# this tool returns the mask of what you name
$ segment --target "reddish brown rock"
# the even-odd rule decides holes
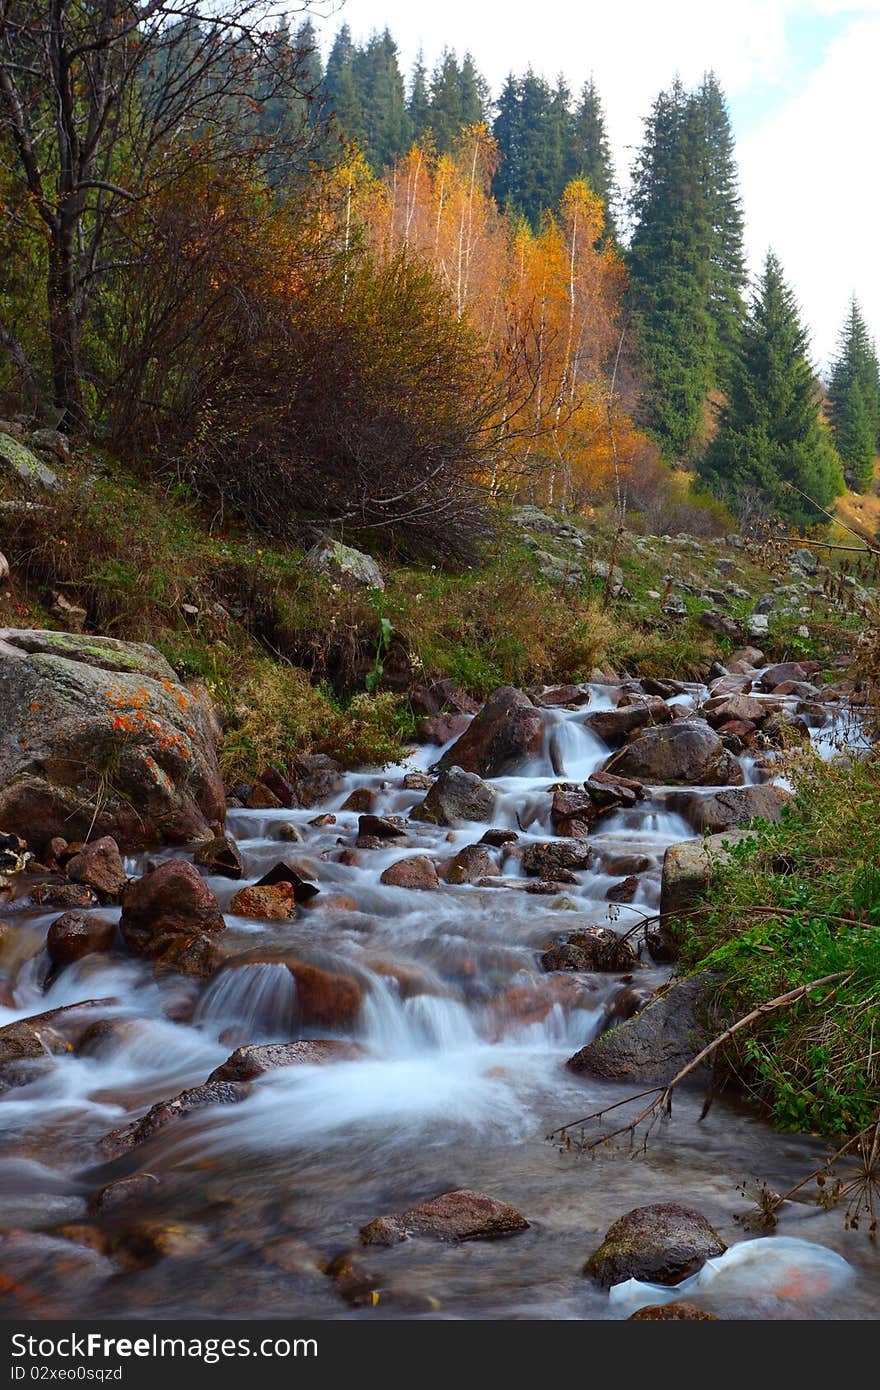
[[[716,732],[704,721],[689,717],[664,726],[643,730],[634,741],[614,756],[606,766],[606,770],[654,784],[725,785],[743,785],[745,778],[743,770],[736,758],[725,748]]]
[[[111,1216],[128,1209],[141,1207],[155,1195],[159,1186],[159,1180],[155,1175],[143,1172],[109,1183],[99,1190],[89,1201],[89,1211],[91,1215],[104,1217]]]
[[[694,1304],[686,1301],[678,1301],[665,1304],[653,1304],[642,1308],[630,1315],[629,1320],[719,1320],[717,1315],[701,1308]]]
[[[471,845],[465,847],[450,859],[444,862],[440,869],[440,876],[449,884],[477,884],[483,877],[491,877],[499,875],[500,871],[487,850],[477,845]]]
[[[55,907],[66,909],[84,909],[98,905],[98,895],[90,888],[83,884],[66,882],[60,883],[37,884],[31,891],[29,895],[32,902],[38,906]]]
[[[805,682],[809,673],[805,666],[795,662],[786,662],[772,665],[763,672],[760,678],[760,687],[766,691],[772,691],[781,684],[788,682]]]
[[[522,856],[523,871],[528,875],[548,879],[559,878],[561,871],[581,870],[588,866],[592,857],[592,849],[581,840],[567,839],[532,843],[525,846]]]
[[[596,926],[570,933],[565,942],[553,946],[542,955],[541,962],[545,971],[618,972],[631,969],[637,960],[635,948],[610,928]]]
[[[102,901],[112,902],[118,899],[127,881],[127,875],[115,840],[109,836],[103,836],[85,846],[67,862],[66,869],[69,878],[94,890]]]
[[[269,921],[287,921],[297,919],[298,913],[295,886],[287,881],[263,886],[257,885],[243,887],[236,892],[229,903],[229,912],[234,915],[256,920]]]
[[[90,954],[110,951],[116,931],[115,924],[97,916],[78,911],[71,911],[62,915],[51,924],[46,939],[46,947],[52,964],[58,967],[66,966]]]
[[[248,809],[282,809],[284,804],[272,790],[262,782],[256,782],[253,787],[245,803]]]
[[[280,805],[288,809],[296,808],[300,803],[294,785],[276,768],[271,766],[264,769],[258,776],[258,784],[270,790]]]
[[[354,789],[343,803],[340,809],[346,811],[365,813],[369,813],[374,810],[376,799],[376,794],[374,790],[366,786],[362,786]]]
[[[380,882],[385,885],[394,886],[411,889],[429,890],[436,889],[439,885],[438,875],[432,860],[424,855],[413,855],[397,861],[385,869],[380,878]]]
[[[448,1241],[458,1241],[495,1238],[512,1234],[528,1229],[529,1223],[513,1206],[490,1196],[465,1189],[460,1189],[443,1193],[404,1212],[391,1216],[377,1218],[361,1229],[360,1238],[364,1245],[393,1245],[411,1236],[426,1236]]]
[[[99,1142],[99,1149],[106,1158],[114,1159],[125,1155],[138,1145],[154,1137],[169,1125],[192,1113],[212,1106],[238,1103],[250,1093],[250,1086],[232,1082],[216,1081],[211,1083],[191,1088],[168,1100],[161,1101],[151,1107],[141,1118],[108,1133]]]
[[[416,736],[420,743],[442,747],[452,739],[456,739],[463,735],[471,723],[470,716],[448,712],[426,717],[418,722]]]
[[[639,879],[634,875],[630,875],[621,881],[609,887],[605,895],[607,902],[631,903],[637,895],[639,887]]]
[[[123,895],[120,925],[127,946],[132,954],[152,956],[154,942],[172,935],[191,935],[196,932],[218,933],[224,930],[225,925],[214,894],[193,865],[188,860],[170,859],[139,879],[131,881]]]
[[[620,744],[635,730],[651,725],[668,723],[673,714],[666,702],[657,697],[644,697],[628,705],[622,705],[613,710],[599,711],[587,717],[584,723],[594,734],[610,745]]]

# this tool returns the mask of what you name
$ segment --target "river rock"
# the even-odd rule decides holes
[[[257,950],[236,957],[224,963],[224,969],[236,969],[255,963],[283,964],[290,972],[296,984],[296,1016],[290,1020],[291,1031],[299,1023],[304,1027],[349,1031],[357,1025],[364,994],[364,987],[361,981],[347,974],[315,964],[290,951],[272,949],[267,951]]]
[[[618,1219],[607,1231],[602,1243],[586,1263],[582,1272],[606,1289],[631,1278],[671,1287],[699,1272],[708,1259],[720,1257],[728,1248],[704,1216],[696,1211],[674,1203],[658,1203],[634,1209]]]
[[[744,772],[736,758],[726,749],[717,733],[701,720],[685,718],[664,726],[646,729],[636,736],[634,741],[612,757],[605,766],[605,770],[646,782],[665,785],[683,784],[694,785],[742,785],[745,780]]]
[[[631,1314],[628,1320],[719,1320],[718,1315],[701,1308],[694,1304],[687,1301],[677,1301],[665,1304],[654,1304],[646,1306]]]
[[[760,687],[766,691],[774,691],[779,685],[789,682],[807,682],[808,673],[803,666],[796,662],[787,662],[768,666],[760,676]]]
[[[560,839],[527,844],[523,850],[522,859],[523,871],[528,875],[550,880],[559,875],[560,871],[572,871],[587,868],[592,858],[592,849],[585,842],[575,839]]]
[[[66,871],[69,878],[93,889],[103,902],[115,902],[127,883],[128,878],[115,840],[109,836],[103,836],[85,846],[66,863]]]
[[[106,1012],[116,1001],[105,999],[85,1001],[51,1010],[12,1022],[0,1028],[0,1065],[21,1060],[39,1058],[66,1052],[77,1043],[101,1012]]]
[[[584,722],[591,731],[609,745],[621,744],[633,731],[647,726],[668,723],[672,717],[672,711],[665,701],[657,697],[644,697],[639,700],[612,710],[600,711],[588,716]]]
[[[240,879],[244,872],[242,856],[235,841],[229,835],[223,835],[198,844],[193,852],[194,863],[207,870],[209,875],[234,879]]]
[[[439,764],[441,769],[456,767],[490,778],[508,774],[540,756],[543,744],[544,722],[540,711],[522,691],[512,687],[502,687],[491,695],[480,713],[474,717],[468,728],[443,756]]]
[[[432,823],[437,825],[455,827],[467,822],[484,822],[491,819],[495,803],[495,791],[476,774],[454,765],[443,770],[421,804],[414,807],[410,814],[411,819]]]
[[[740,829],[714,835],[697,840],[683,841],[668,847],[664,856],[661,885],[661,916],[673,915],[697,904],[703,898],[714,871],[729,862],[729,850],[749,835],[746,830]]]
[[[460,1241],[496,1238],[528,1229],[529,1223],[513,1206],[488,1195],[464,1189],[443,1193],[399,1214],[375,1219],[360,1230],[360,1239],[364,1245],[394,1245],[412,1236],[428,1236],[447,1241]]]
[[[301,754],[292,758],[287,769],[288,776],[293,785],[299,804],[306,808],[326,803],[341,790],[344,776],[341,765],[327,754]]]
[[[361,813],[373,813],[376,801],[376,793],[371,787],[361,786],[354,789],[342,804],[340,810]]]
[[[236,1049],[227,1060],[212,1072],[207,1080],[207,1084],[217,1081],[249,1082],[270,1072],[296,1065],[322,1065],[329,1062],[351,1060],[363,1055],[363,1051],[357,1044],[339,1040],[319,1040],[309,1039],[292,1042],[242,1046]]]
[[[85,885],[68,882],[38,883],[31,890],[29,896],[33,904],[50,908],[60,908],[66,910],[80,910],[99,905],[96,893]]]
[[[712,836],[733,828],[747,826],[753,818],[779,823],[784,808],[792,799],[792,794],[782,787],[771,784],[761,784],[718,791],[707,795],[694,791],[675,792],[665,798],[665,807],[682,815],[698,834]],[[670,873],[674,870],[671,862]]]
[[[566,1066],[572,1071],[610,1081],[661,1085],[669,1080],[695,1056],[708,1039],[700,1016],[708,1010],[718,982],[716,976],[702,972],[673,983],[668,990],[657,996],[633,1018],[598,1036],[570,1058]]]
[[[46,947],[52,964],[57,967],[64,967],[92,953],[103,953],[110,950],[116,933],[116,925],[98,916],[79,911],[70,911],[57,918],[50,926],[46,940]]]
[[[203,1085],[187,1089],[176,1096],[156,1103],[139,1119],[111,1131],[98,1142],[99,1151],[108,1159],[115,1159],[123,1156],[140,1144],[154,1137],[169,1125],[192,1113],[212,1106],[239,1103],[251,1092],[248,1085],[227,1081],[215,1081]]]
[[[381,884],[411,889],[431,890],[439,887],[439,880],[433,861],[425,855],[414,855],[399,860],[385,869],[380,878]]]
[[[552,972],[566,970],[583,972],[626,971],[632,968],[636,961],[636,952],[633,946],[611,929],[597,926],[570,933],[564,943],[555,945],[541,955],[541,964],[545,971]]]
[[[287,921],[294,920],[299,916],[295,886],[289,882],[279,882],[271,885],[256,885],[243,887],[234,894],[229,904],[228,911],[234,915],[259,921]]]
[[[381,569],[375,560],[367,554],[328,537],[324,537],[305,554],[304,566],[313,573],[325,576],[348,587],[384,590],[385,582]]]
[[[780,707],[776,703],[740,693],[714,696],[705,703],[702,711],[710,725],[717,730],[721,726],[731,721],[747,721],[756,726],[760,725]]]
[[[39,853],[56,834],[72,839],[111,836],[126,849],[163,841],[184,842],[208,836],[210,824],[223,822],[225,798],[215,751],[216,720],[208,694],[183,687],[159,653],[146,645],[63,632],[7,629],[0,631],[0,703],[4,712],[4,739],[0,747],[0,825],[13,825]]]
[[[195,978],[208,978],[223,961],[223,953],[214,938],[225,929],[225,923],[213,892],[190,861],[171,859],[137,880],[131,881],[123,894],[120,927],[127,948],[134,955],[154,960],[165,968],[179,971]]]
[[[448,884],[474,884],[486,877],[499,876],[500,872],[494,860],[485,849],[478,845],[468,845],[451,858],[443,863],[440,869],[440,875]]]

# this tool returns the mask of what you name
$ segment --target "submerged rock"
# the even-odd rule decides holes
[[[250,1093],[248,1085],[225,1081],[214,1081],[184,1091],[168,1100],[161,1101],[152,1106],[141,1118],[109,1132],[99,1142],[99,1149],[109,1160],[121,1157],[143,1142],[154,1137],[169,1125],[192,1113],[212,1106],[238,1103]]]
[[[586,1263],[582,1272],[606,1289],[631,1278],[671,1287],[699,1272],[708,1259],[720,1257],[728,1248],[702,1213],[674,1203],[660,1203],[634,1209],[618,1219],[607,1231],[602,1243]]]
[[[443,1193],[408,1210],[392,1216],[377,1218],[361,1229],[360,1238],[364,1245],[393,1245],[411,1236],[428,1236],[448,1241],[497,1238],[528,1229],[529,1223],[513,1206],[487,1195],[464,1189]]]
[[[57,918],[50,926],[46,940],[46,948],[53,965],[63,967],[81,959],[90,954],[110,951],[116,932],[115,924],[95,915],[79,911],[70,911]]]

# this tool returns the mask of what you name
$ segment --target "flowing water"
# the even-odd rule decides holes
[[[619,975],[546,975],[539,952],[574,927],[597,923],[623,931],[657,909],[664,849],[693,833],[658,797],[604,819],[593,838],[594,862],[558,895],[529,894],[516,856],[503,860],[499,887],[449,886],[429,893],[382,885],[380,875],[395,860],[421,851],[438,861],[481,839],[485,825],[451,831],[412,821],[406,845],[359,851],[356,863],[340,862],[340,851],[355,843],[358,816],[339,809],[355,786],[374,790],[377,814],[406,815],[425,793],[404,788],[404,776],[438,759],[438,749],[421,749],[391,772],[351,774],[328,806],[302,811],[232,811],[228,819],[252,883],[282,858],[307,867],[322,890],[294,923],[263,923],[227,916],[226,946],[266,958],[223,971],[205,988],[181,979],[156,981],[147,965],[120,955],[86,957],[44,988],[48,960],[39,947],[58,910],[17,913],[14,952],[7,938],[0,1024],[77,1001],[96,1000],[95,1017],[111,1023],[88,1049],[51,1059],[0,1098],[0,1213],[2,1273],[13,1294],[10,1315],[292,1317],[621,1318],[631,1309],[583,1279],[580,1268],[614,1218],[638,1205],[673,1199],[702,1210],[730,1244],[751,1239],[733,1218],[749,1206],[737,1184],[761,1181],[784,1191],[825,1152],[815,1139],[776,1134],[747,1110],[721,1098],[699,1125],[700,1094],[684,1093],[646,1154],[600,1152],[592,1161],[545,1143],[548,1131],[630,1093],[630,1088],[592,1082],[565,1070],[565,1060],[607,1025],[609,1006],[628,982]],[[245,1101],[188,1115],[117,1163],[101,1163],[95,1141],[156,1102],[202,1082],[239,1044],[335,1035],[300,1027],[296,984],[283,962],[285,952],[359,980],[365,992],[357,1023],[346,1035],[362,1050],[345,1060],[285,1068],[260,1078]],[[876,1252],[862,1233],[844,1231],[843,1215],[794,1201],[783,1212],[778,1234],[818,1243],[845,1256],[850,1268],[844,1281],[808,1277],[794,1288],[767,1278],[763,1250],[698,1291],[698,1302],[728,1317],[876,1317],[879,1303]],[[358,1255],[382,1291],[376,1306],[350,1307],[318,1265],[356,1246],[362,1224],[457,1186],[485,1191],[514,1204],[529,1219],[529,1231],[506,1240],[452,1245],[420,1239]],[[498,779],[493,827],[518,830],[519,845],[551,836],[549,787],[561,778],[580,782],[605,760],[609,749],[584,726],[585,713],[612,706],[609,689],[595,686],[587,709],[547,711],[544,756],[516,776]],[[105,1183],[136,1170],[158,1179],[126,1219],[154,1233],[144,1245],[123,1239],[112,1253],[85,1245],[90,1196]],[[613,862],[623,855],[643,858],[636,900],[610,909],[605,892],[624,875]],[[669,974],[647,963],[633,971],[632,985],[650,990]],[[239,884],[212,877],[210,884],[224,910]],[[279,838],[293,822],[304,839],[295,845]],[[313,825],[319,809],[335,816],[333,824]],[[705,694],[695,686],[679,703]]]

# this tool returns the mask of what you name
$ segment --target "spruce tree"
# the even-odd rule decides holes
[[[539,228],[544,213],[556,204],[564,188],[564,140],[568,93],[563,84],[554,92],[546,81],[530,68],[522,79],[508,78],[499,100],[493,132],[499,146],[500,166],[493,185],[493,191],[498,202],[527,219],[535,230]]]
[[[431,126],[431,108],[427,75],[423,52],[420,50],[417,56],[411,79],[408,109],[412,139],[420,142]]]
[[[705,434],[707,393],[713,388],[726,388],[741,322],[743,277],[742,228],[732,143],[724,99],[716,80],[710,75],[696,93],[687,94],[679,81],[659,96],[646,123],[645,138],[634,169],[630,209],[635,223],[629,255],[635,321],[642,355],[650,380],[646,421],[667,456],[692,459],[700,452]]]
[[[454,149],[458,140],[463,122],[461,76],[455,52],[445,48],[432,73],[430,83],[431,115],[431,127],[438,152],[449,152]]]
[[[569,126],[565,165],[565,183],[575,178],[585,178],[595,194],[603,199],[605,206],[604,234],[615,238],[616,232],[612,203],[615,195],[614,173],[601,102],[596,84],[591,77],[584,87]]]
[[[355,81],[361,100],[363,127],[363,148],[374,173],[378,174],[408,149],[410,140],[410,129],[403,78],[399,66],[397,46],[387,27],[381,34],[373,34],[364,48],[356,51],[353,67]]]
[[[355,78],[355,60],[357,54],[348,25],[343,24],[336,35],[328,57],[324,79],[328,107],[333,116],[338,134],[345,141],[363,142],[364,137],[364,118],[362,96],[358,90]]]
[[[460,111],[462,124],[470,126],[486,121],[491,104],[491,93],[487,81],[479,71],[472,55],[466,51],[459,72]]]
[[[770,251],[741,335],[737,356],[732,368],[729,398],[720,413],[719,428],[699,467],[710,487],[742,517],[773,514],[804,528],[823,519],[818,508],[827,507],[844,487],[840,461],[820,420],[819,390],[807,355],[808,343],[794,295],[785,282],[778,258]]]
[[[880,368],[875,348],[854,294],[839,337],[837,354],[833,364],[828,389],[830,415],[847,480],[855,489],[862,491],[871,485],[873,473],[873,455],[880,438]],[[865,441],[869,433],[871,440],[871,458],[867,459]],[[858,383],[858,393],[853,390],[854,383]]]
[[[493,180],[492,191],[500,206],[510,209],[514,208],[516,192],[519,184],[519,169],[522,140],[522,117],[520,99],[520,81],[511,72],[504,83],[496,105],[496,114],[493,126],[493,133],[498,147],[499,165]]]
[[[701,447],[705,426],[705,400],[713,379],[715,346],[713,321],[709,310],[711,234],[705,182],[701,172],[699,119],[681,84],[677,80],[669,92],[659,94],[646,125],[645,139],[634,170],[631,203],[635,224],[629,256],[636,337],[650,378],[646,394],[647,422],[666,456],[692,459]]]
[[[723,388],[727,385],[745,312],[743,294],[747,280],[743,242],[743,219],[734,149],[734,141],[725,97],[714,73],[708,72],[695,95],[696,109],[702,124],[700,138],[704,144],[706,195],[712,239],[710,255],[710,309],[715,331],[715,385]]]

